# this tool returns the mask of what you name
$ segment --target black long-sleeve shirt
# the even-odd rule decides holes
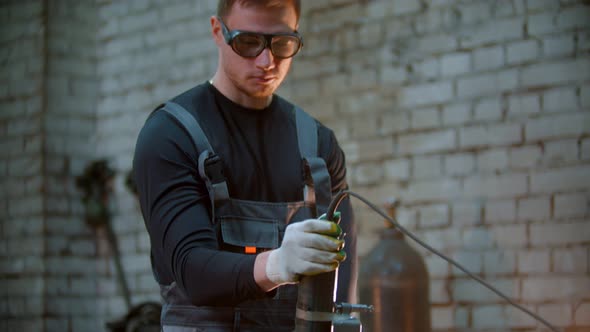
[[[210,203],[204,183],[198,174],[197,163],[199,153],[194,146],[188,134],[165,112],[157,112],[147,120],[138,137],[133,165],[143,217],[150,236],[153,269],[159,284],[169,284],[175,281],[194,305],[231,305],[247,300],[266,296],[256,284],[253,276],[254,256],[220,251],[215,230],[211,222],[208,207]],[[245,108],[224,97],[212,84],[204,83],[172,99],[189,110],[191,105],[197,110],[201,125],[213,148],[223,161],[230,196],[238,199],[273,202],[301,201],[303,192],[303,171],[298,147],[293,105],[275,95],[270,105],[261,111]],[[347,187],[344,155],[332,131],[320,124],[318,128],[319,155],[326,161],[334,193]],[[356,239],[350,202],[346,201],[341,205],[342,219],[341,224],[347,235],[346,249],[349,258],[340,266],[338,300],[348,300],[349,287],[355,288],[356,278],[355,255]]]

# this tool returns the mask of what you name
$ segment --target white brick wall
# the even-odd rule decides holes
[[[590,242],[589,205],[590,117],[589,6],[582,1],[522,0],[460,2],[455,0],[354,2],[345,0],[304,2],[301,28],[306,44],[281,92],[333,128],[347,155],[351,187],[379,203],[392,195],[401,201],[398,218],[431,245],[447,253],[559,327],[575,330],[589,329]],[[134,300],[159,299],[148,264],[149,243],[134,199],[123,185],[137,133],[149,111],[160,102],[210,77],[216,64],[216,49],[209,36],[208,18],[213,12],[217,1],[117,2],[65,0],[48,5],[49,27],[42,27],[43,2],[27,1],[0,5],[2,18],[0,38],[0,78],[9,83],[0,87],[0,284],[11,287],[10,294],[0,293],[0,331],[102,330],[105,321],[127,310],[115,282],[114,268],[103,232],[94,233],[85,225],[74,179],[92,159],[107,157],[117,172],[114,219]],[[433,327],[435,331],[508,330],[533,330],[541,328],[534,320],[512,308],[444,262],[421,249],[430,271]],[[359,250],[364,257],[376,243],[374,214],[359,208]],[[44,55],[49,60],[46,108],[43,97]],[[43,28],[48,28],[48,54],[43,55]]]
[[[43,311],[45,263],[42,259],[45,245],[43,212],[44,202],[42,191],[43,185],[43,169],[41,136],[43,107],[41,95],[43,59],[42,5],[39,1],[3,3],[0,7],[2,22],[0,28],[0,76],[3,81],[0,91],[0,180],[0,244],[0,316],[0,329],[4,331],[41,331],[43,324]]]

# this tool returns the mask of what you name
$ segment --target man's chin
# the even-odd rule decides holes
[[[260,99],[264,98],[268,98],[272,96],[276,90],[276,89],[274,86],[273,88],[267,87],[269,88],[261,89],[256,89],[250,90],[250,96],[256,98],[260,98]]]

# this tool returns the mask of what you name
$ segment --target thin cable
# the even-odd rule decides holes
[[[328,207],[327,216],[332,216],[336,210],[341,201],[348,195],[352,196],[360,200],[388,221],[397,228],[404,234],[425,248],[450,263],[470,277],[478,282],[505,300],[510,304],[524,312],[543,324],[551,330],[555,332],[560,332],[548,322],[526,308],[520,305],[476,275],[472,273],[455,261],[428,245],[402,226],[395,220],[389,216],[372,203],[360,195],[349,190],[345,190],[338,193],[333,199]]]

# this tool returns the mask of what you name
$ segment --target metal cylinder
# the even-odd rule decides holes
[[[423,260],[419,253],[406,242],[402,233],[394,228],[386,228],[381,235],[381,240],[377,245],[361,262],[358,285],[360,303],[372,304],[375,308],[374,313],[361,313],[361,320],[364,332],[426,332],[431,330],[431,325],[429,295],[429,276]]]

